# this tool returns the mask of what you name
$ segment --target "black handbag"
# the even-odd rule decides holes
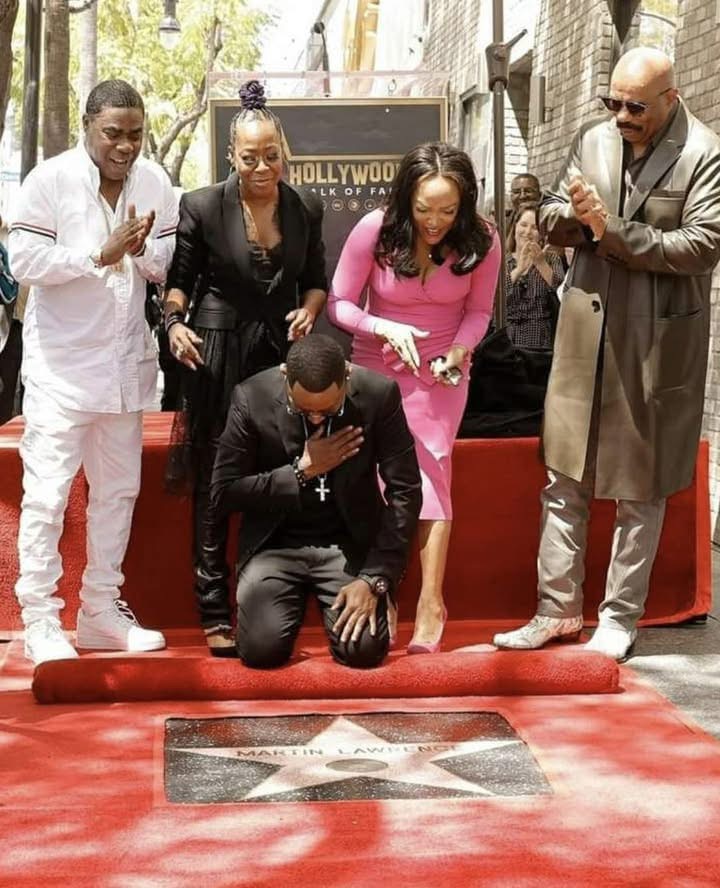
[[[520,347],[513,345],[504,328],[488,334],[473,352],[470,374],[468,400],[457,438],[524,437],[539,435],[542,424],[544,401],[553,353],[551,349]]]

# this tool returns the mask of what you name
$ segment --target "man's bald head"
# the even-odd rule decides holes
[[[673,65],[671,59],[664,53],[659,50],[651,48],[637,48],[628,51],[620,58],[613,71],[611,87],[618,81],[624,83],[629,81],[640,87],[657,87],[661,89],[670,88],[675,86]]]
[[[674,109],[678,94],[675,85],[673,65],[669,57],[659,50],[651,48],[637,48],[627,52],[621,57],[613,71],[610,89],[610,97],[626,103],[615,114],[616,124],[624,139],[632,144],[635,156],[639,157],[645,152],[656,133],[663,127]]]

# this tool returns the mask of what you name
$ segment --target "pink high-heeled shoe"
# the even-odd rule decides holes
[[[447,610],[444,606],[441,625],[436,637],[434,641],[420,643],[412,641],[408,644],[407,651],[408,654],[432,654],[440,651],[442,638],[447,620]]]

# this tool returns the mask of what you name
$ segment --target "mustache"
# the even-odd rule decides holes
[[[620,132],[629,131],[641,131],[642,127],[636,125],[628,124],[617,124],[617,128],[618,128]]]

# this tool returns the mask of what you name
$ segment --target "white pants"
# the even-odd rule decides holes
[[[89,489],[87,515],[87,564],[79,593],[83,609],[89,616],[105,609],[117,598],[124,579],[121,569],[129,537],[134,506],[140,487],[142,443],[142,412],[111,414],[70,410],[62,407],[36,387],[28,384],[24,397],[25,430],[19,448],[23,463],[23,496],[18,539],[20,570],[16,591],[25,625],[40,618],[58,619],[58,612],[65,605],[56,593],[62,569],[58,546],[70,487],[79,467],[83,466]]]
[[[548,469],[548,483],[541,495],[542,510],[540,546],[538,560],[538,613],[545,616],[564,618],[581,616],[583,609],[583,587],[588,521],[593,484],[590,472],[579,482]],[[665,498],[645,502],[617,500],[611,558],[606,580],[605,597],[599,608],[599,618],[602,625],[632,631],[643,614],[648,592],[650,575],[657,551],[665,513]]]

